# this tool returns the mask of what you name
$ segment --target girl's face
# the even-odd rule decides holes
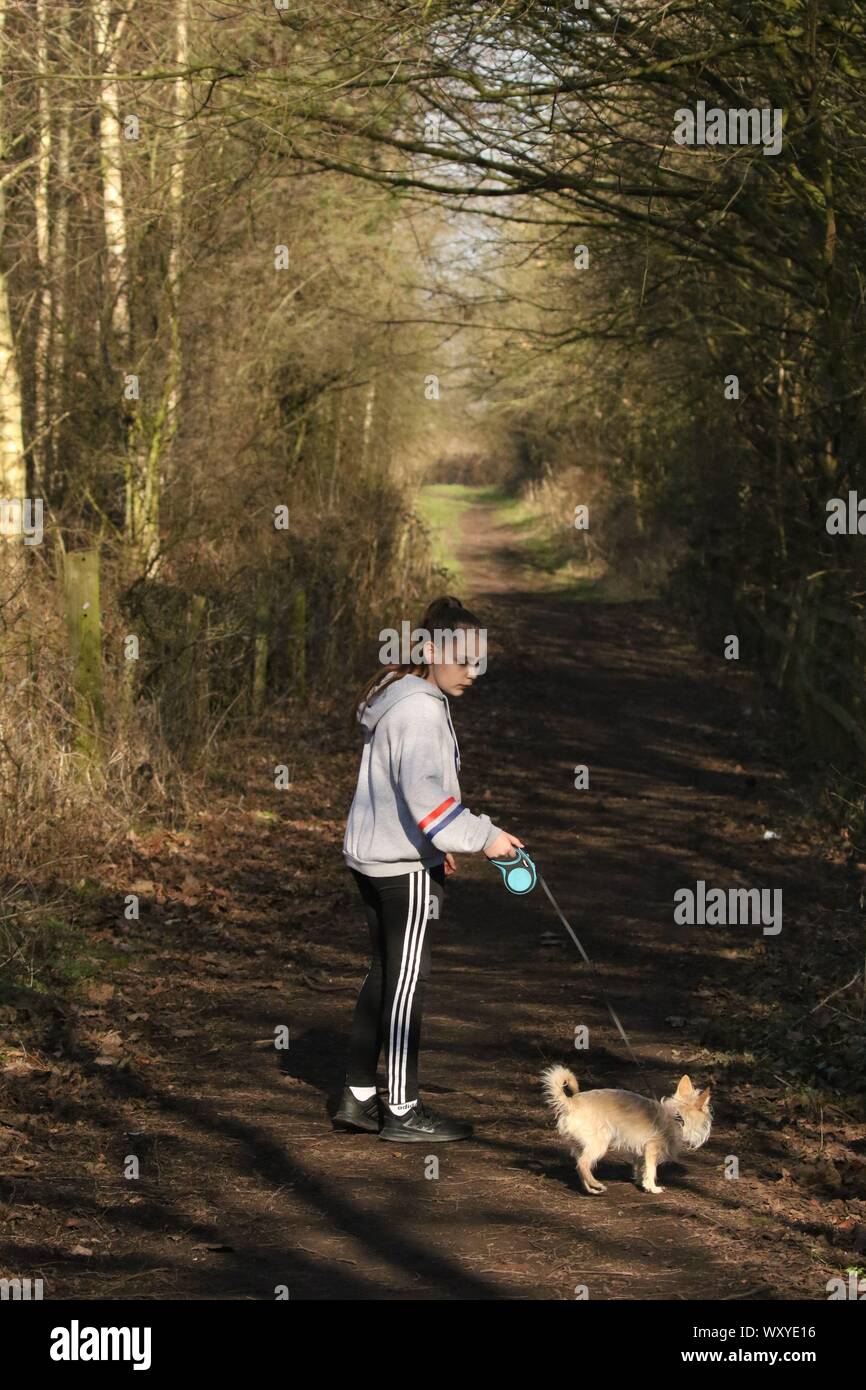
[[[474,630],[466,630],[466,642],[444,644],[437,650],[433,642],[426,643],[423,650],[424,660],[429,667],[427,678],[449,697],[460,697],[486,669],[485,650],[481,634]],[[466,657],[465,661],[441,659],[444,651],[445,656]],[[463,631],[458,635],[463,638]]]

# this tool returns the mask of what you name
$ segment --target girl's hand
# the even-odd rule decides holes
[[[444,865],[446,877],[450,877],[458,872],[457,866],[453,854],[447,853],[445,857]]]
[[[503,831],[494,842],[483,851],[486,857],[490,859],[501,859],[514,857],[514,847],[523,847],[523,841],[507,832]]]

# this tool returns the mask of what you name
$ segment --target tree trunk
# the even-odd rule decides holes
[[[112,8],[108,0],[94,0],[94,21],[96,48],[102,71],[99,86],[99,131],[103,218],[106,247],[106,274],[110,296],[111,324],[116,342],[126,354],[130,346],[129,283],[126,218],[122,178],[122,139],[118,84],[116,79],[117,51],[126,23],[126,14],[122,14],[116,26],[112,28]]]
[[[50,445],[48,418],[48,401],[51,371],[52,277],[50,245],[49,195],[52,167],[51,111],[47,86],[44,80],[39,82],[37,92],[37,176],[34,198],[38,284],[35,311],[35,385],[34,436],[32,447],[33,471],[37,492],[44,492],[44,480],[47,474],[46,458]],[[37,42],[37,62],[41,73],[48,71],[47,0],[36,0]]]
[[[0,264],[0,510],[5,517],[7,509],[1,505],[6,499],[21,508],[27,493],[27,474],[24,450],[22,392],[11,315],[7,281]],[[20,529],[14,525],[0,527],[0,604],[3,610],[3,629],[8,633],[23,605],[26,557]],[[4,94],[2,76],[6,61],[5,10],[4,6],[0,11],[0,153],[4,161],[8,157]],[[0,254],[3,246],[5,226],[5,180],[9,175],[0,175]],[[7,652],[0,647],[0,668],[7,665]],[[17,511],[12,507],[10,514],[13,518]]]
[[[69,191],[71,184],[71,116],[69,99],[60,99],[55,119],[56,138],[54,144],[55,213],[50,233],[51,309],[52,319],[49,330],[50,369],[46,374],[46,418],[50,436],[45,445],[43,453],[47,466],[43,475],[49,495],[53,490],[51,484],[56,474],[61,452],[61,427],[66,395],[68,353],[65,333],[69,226]],[[59,13],[59,25],[65,59],[69,48],[70,13],[68,5],[62,4]]]

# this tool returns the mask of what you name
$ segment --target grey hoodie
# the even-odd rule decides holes
[[[372,878],[401,874],[441,864],[447,852],[478,852],[490,845],[501,832],[486,815],[476,816],[461,805],[458,778],[460,761],[447,698],[433,683],[409,674],[390,684],[361,708],[359,719],[364,731],[364,746],[358,781],[345,832],[343,854],[349,866]]]

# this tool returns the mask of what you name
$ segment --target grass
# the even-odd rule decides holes
[[[459,537],[463,516],[467,509],[477,502],[498,500],[506,496],[494,487],[478,487],[460,484],[433,484],[422,488],[419,497],[419,511],[422,519],[430,531],[434,564],[449,573],[457,583],[462,582],[461,570],[455,547]]]
[[[460,484],[433,484],[422,488],[419,497],[419,512],[430,533],[435,565],[453,577],[455,585],[463,582],[457,551],[463,518],[468,509],[478,503],[495,504],[494,522],[509,528],[513,540],[520,546],[526,566],[543,582],[543,587],[583,601],[597,596],[598,578],[586,575],[586,567],[575,560],[572,535],[566,526],[555,527],[548,516],[534,508],[526,499],[495,486],[475,486]]]
[[[543,578],[545,588],[570,597],[577,601],[585,601],[599,597],[599,576],[587,574],[587,565],[576,558],[574,548],[574,533],[565,524],[555,525],[550,515],[533,507],[530,501],[516,494],[499,494],[496,516],[497,523],[508,526],[512,530],[513,539],[520,545],[525,562],[537,577]]]

